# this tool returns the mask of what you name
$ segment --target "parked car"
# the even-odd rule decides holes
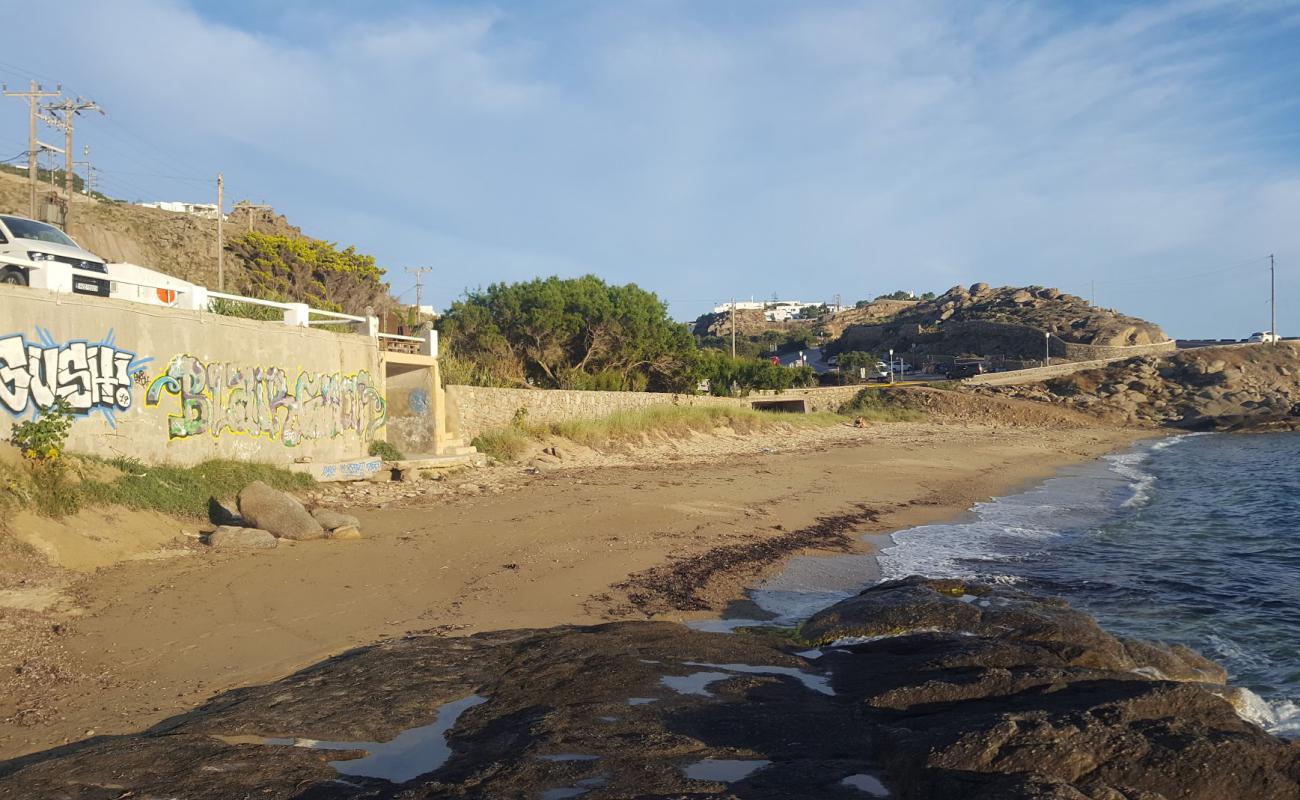
[[[1248,342],[1253,343],[1275,343],[1280,341],[1280,336],[1271,331],[1265,331],[1263,332],[1255,332],[1249,337]]]
[[[6,256],[38,262],[45,261],[59,261],[83,270],[107,274],[105,261],[81,247],[70,237],[56,227],[42,222],[12,215],[0,215],[0,283],[19,285],[30,285],[30,267],[4,262]],[[72,290],[76,293],[108,297],[110,289],[109,281],[73,274]]]
[[[975,362],[962,362],[954,363],[947,373],[948,377],[955,380],[974,376],[985,373],[987,369],[984,362],[979,361]]]

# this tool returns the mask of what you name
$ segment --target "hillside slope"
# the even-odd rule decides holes
[[[105,202],[78,195],[74,199],[70,234],[80,245],[111,262],[130,262],[215,289],[217,284],[216,220],[132,205]],[[29,216],[29,199],[27,179],[0,173],[0,212]],[[269,209],[252,212],[252,229],[257,232],[305,238],[300,230]],[[227,250],[225,266],[228,290],[238,290],[247,284],[242,273],[249,266]],[[242,210],[230,216],[226,225],[227,240],[249,230],[249,214]]]
[[[830,347],[832,351],[893,349],[897,351],[947,355],[1001,355],[1010,357],[1036,359],[1043,356],[1045,331],[1053,336],[1053,357],[1084,358],[1075,353],[1090,348],[1154,345],[1168,341],[1168,336],[1155,324],[1108,309],[1095,307],[1079,297],[1041,286],[994,288],[979,282],[968,288],[958,286],[931,300],[906,303],[874,304],[837,315],[827,326],[841,335]]]

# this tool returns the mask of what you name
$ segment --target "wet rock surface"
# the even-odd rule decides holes
[[[632,622],[585,628],[498,632],[458,638],[415,636],[352,651],[269,685],[228,692],[196,710],[135,735],[96,738],[0,764],[0,797],[406,798],[463,797],[705,798],[864,798],[879,780],[894,798],[1272,799],[1300,797],[1300,749],[1240,719],[1223,696],[1222,673],[1191,652],[1118,640],[1066,605],[998,587],[910,579],[877,586],[811,619],[803,632],[701,633],[672,623]],[[809,651],[808,637],[877,637]]]

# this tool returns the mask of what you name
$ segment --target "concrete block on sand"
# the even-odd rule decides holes
[[[269,532],[277,538],[296,540],[316,539],[324,536],[325,530],[297,499],[283,492],[274,489],[261,481],[255,481],[239,492],[238,501],[240,515],[251,525]]]
[[[323,527],[327,530],[333,530],[347,526],[360,527],[360,522],[355,516],[344,514],[323,508],[316,508],[310,512],[312,517]]]
[[[265,530],[232,526],[220,526],[207,536],[207,543],[214,548],[231,549],[271,549],[277,547],[278,541],[272,534]]]

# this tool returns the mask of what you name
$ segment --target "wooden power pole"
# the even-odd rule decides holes
[[[73,145],[74,117],[84,111],[97,111],[106,117],[104,110],[95,103],[78,97],[77,99],[66,99],[59,103],[55,103],[44,106],[45,111],[53,112],[54,116],[41,115],[41,119],[52,126],[63,130],[65,137],[64,153],[65,157],[65,175],[64,186],[67,203],[67,209],[64,220],[65,231],[69,226],[71,218],[73,187],[74,150]]]
[[[429,273],[433,271],[431,267],[421,267],[415,268],[407,267],[405,270],[415,276],[415,282],[416,300],[415,304],[418,318],[422,299],[422,278],[424,274]]]
[[[731,355],[734,360],[736,356],[736,302],[733,296],[731,303],[730,323],[731,331]]]
[[[7,85],[0,85],[5,96],[26,97],[29,103],[29,147],[28,151],[30,206],[30,218],[37,218],[38,153],[37,128],[39,102],[42,98],[59,96],[61,92],[61,84],[52,92],[43,91],[41,86],[33,79],[30,84],[30,89],[25,92],[7,90]]]
[[[1275,269],[1274,255],[1270,254],[1270,294],[1271,316],[1271,325],[1270,330],[1272,342],[1279,342],[1280,338],[1277,330],[1276,315]]]
[[[217,180],[217,251],[218,285],[219,291],[224,292],[224,267],[223,252],[224,248],[223,237],[223,197],[224,181],[222,173],[218,173]]]

